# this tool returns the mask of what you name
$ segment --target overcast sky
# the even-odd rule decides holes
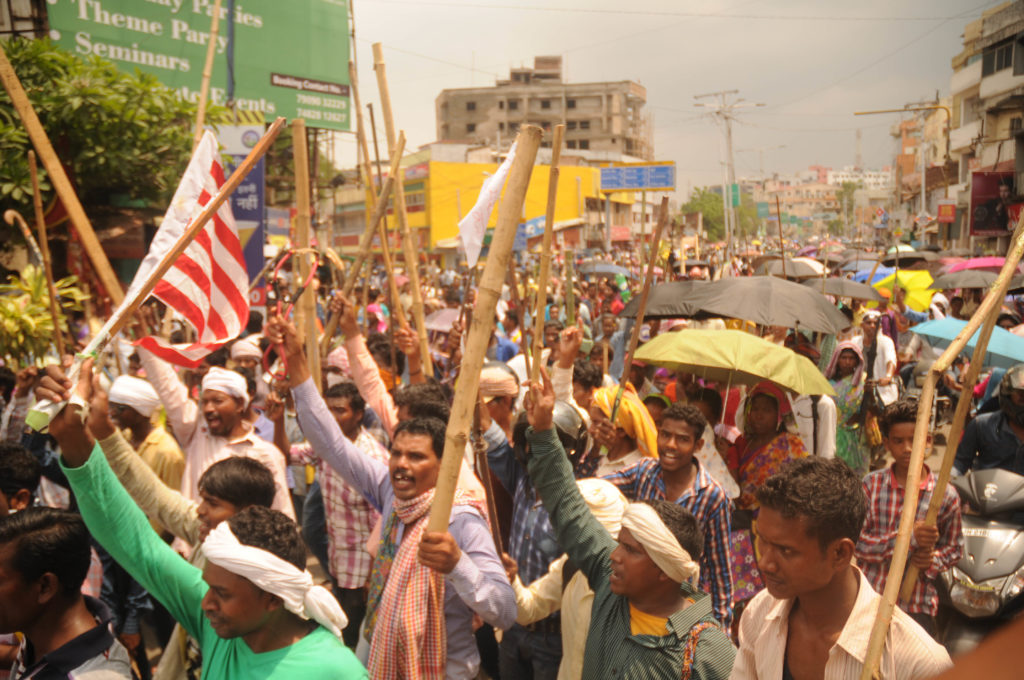
[[[493,85],[496,78],[507,78],[509,67],[532,66],[534,55],[562,55],[569,82],[634,80],[647,87],[647,110],[653,114],[656,159],[678,163],[678,189],[721,183],[723,150],[721,129],[694,106],[694,95],[721,90],[739,90],[739,98],[766,106],[742,112],[733,132],[737,176],[758,174],[762,148],[765,172],[794,172],[815,163],[838,168],[855,162],[857,128],[863,131],[862,152],[865,167],[876,168],[892,163],[894,144],[887,131],[898,115],[854,117],[854,110],[891,108],[949,93],[952,57],[961,51],[964,25],[998,3],[967,0],[861,0],[857,2],[806,0],[506,0],[354,0],[356,47],[364,102],[377,100],[370,44],[383,42],[397,126],[406,130],[409,150],[436,139],[434,99],[443,88]],[[340,145],[341,161],[352,164],[355,146],[348,136]]]

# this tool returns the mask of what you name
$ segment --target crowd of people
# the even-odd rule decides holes
[[[928,312],[909,310],[900,287],[877,306],[837,299],[850,325],[836,336],[766,327],[764,335],[813,361],[837,395],[797,395],[772,382],[724,384],[638,362],[625,366],[633,321],[620,315],[632,291],[626,280],[597,276],[555,285],[544,313],[541,355],[531,356],[535,288],[507,286],[501,295],[447,528],[429,527],[450,412],[475,301],[471,275],[448,270],[426,278],[427,312],[451,310],[447,327],[431,330],[429,359],[422,356],[416,331],[393,321],[392,305],[412,306],[406,279],[394,301],[379,270],[349,297],[320,285],[317,309],[321,329],[332,315],[339,331],[314,363],[292,320],[271,302],[268,319],[254,312],[244,334],[190,369],[178,369],[143,348],[85,361],[72,381],[70,356],[62,364],[10,366],[0,434],[0,663],[9,678],[503,678],[509,680],[603,678],[786,679],[859,677],[896,542],[918,408],[907,389],[937,352],[912,331],[916,323],[972,310],[954,293],[936,295]],[[935,637],[939,576],[963,557],[960,498],[924,465],[909,561],[921,571],[912,596],[896,610],[881,659],[881,677],[911,680],[936,676],[953,664]],[[987,375],[976,390],[981,407],[957,445],[956,472],[999,466],[1024,474],[1024,370],[1024,365]],[[27,410],[40,399],[68,402],[43,434],[24,427]],[[742,322],[678,320],[644,323],[640,342],[687,327],[721,328]],[[158,332],[164,308],[148,303],[138,315],[135,337]],[[943,378],[944,393],[958,396],[965,365],[959,362]],[[922,521],[933,494],[943,496],[937,524]],[[529,362],[541,362],[540,381],[529,381]],[[1020,324],[1010,309],[999,325]],[[736,261],[726,274],[745,274]]]

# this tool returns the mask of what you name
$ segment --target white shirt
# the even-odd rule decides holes
[[[800,395],[791,399],[794,417],[802,441],[807,443],[807,447],[813,455],[828,459],[835,457],[836,441],[837,412],[834,400],[829,395],[820,395],[817,405],[818,420],[817,433],[817,440],[814,439],[814,398],[810,395]]]
[[[138,351],[148,379],[161,399],[167,413],[167,422],[185,454],[185,464],[180,491],[186,499],[199,503],[198,480],[212,464],[232,456],[243,456],[253,458],[264,464],[273,475],[276,491],[271,507],[295,519],[294,507],[291,502],[287,483],[285,455],[272,444],[258,437],[249,424],[247,433],[235,440],[212,435],[195,401],[188,398],[186,387],[180,381],[171,366],[142,347]]]
[[[793,603],[792,599],[778,600],[764,590],[753,598],[740,619],[739,648],[729,680],[779,680],[782,676],[787,643],[789,616]],[[952,663],[946,650],[936,642],[907,614],[897,607],[894,613],[879,666],[880,676],[883,680],[916,680],[932,677],[951,667]],[[829,680],[859,680],[871,631],[881,598],[859,570],[852,566],[861,581],[855,604],[837,641],[830,651],[823,675]]]
[[[877,349],[874,362],[873,379],[882,380],[887,374],[887,365],[892,364],[894,371],[898,364],[895,346],[891,338],[879,331],[876,336]],[[884,405],[888,405],[896,401],[898,397],[898,388],[894,382],[889,385],[877,387],[878,395]],[[852,339],[867,360],[867,351],[864,347],[864,339],[862,334]]]

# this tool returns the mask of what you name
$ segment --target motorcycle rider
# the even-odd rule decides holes
[[[979,415],[967,426],[958,448],[954,462],[955,473],[961,475],[972,469],[983,469],[998,468],[1024,475],[1024,364],[1017,364],[1007,371],[999,385],[999,411]]]

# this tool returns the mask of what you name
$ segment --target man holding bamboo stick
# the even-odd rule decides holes
[[[881,599],[861,571],[853,563],[854,550],[867,514],[867,501],[860,479],[842,460],[811,457],[793,461],[755,491],[761,509],[755,529],[758,549],[758,564],[767,588],[752,599],[740,619],[739,634],[740,648],[730,680],[771,680],[817,678],[852,680],[861,677],[872,623]],[[896,609],[880,664],[880,677],[886,680],[916,680],[937,674],[951,665],[948,653],[905,612]]]
[[[278,316],[272,319],[265,332],[272,343],[284,346],[290,384],[302,429],[317,454],[360,492],[386,518],[371,575],[364,637],[369,641],[368,667],[372,678],[388,680],[408,677],[468,679],[477,677],[480,661],[473,632],[474,614],[499,629],[510,628],[516,617],[515,596],[493,544],[482,502],[460,491],[456,495],[447,532],[426,531],[426,524],[441,464],[446,424],[435,418],[413,418],[395,427],[388,466],[369,458],[346,439],[313,384],[304,354],[293,325]]]

